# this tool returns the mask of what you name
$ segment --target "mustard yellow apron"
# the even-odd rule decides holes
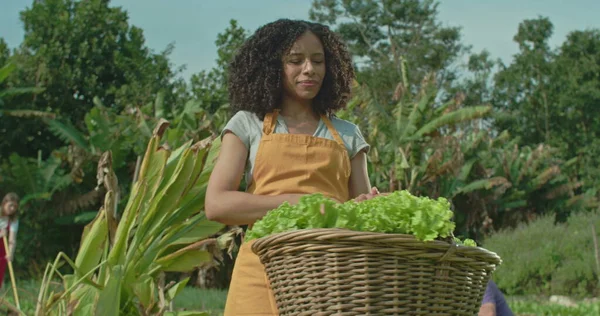
[[[266,114],[263,124],[263,133],[256,156],[251,186],[248,188],[248,192],[259,195],[304,194],[320,193],[343,202],[349,200],[349,180],[351,169],[348,153],[340,135],[326,116],[320,116],[335,140],[300,134],[274,134],[278,112]],[[252,241],[242,244],[235,263],[225,309],[224,316],[251,315],[278,315],[276,303],[265,270],[258,257],[251,250]]]

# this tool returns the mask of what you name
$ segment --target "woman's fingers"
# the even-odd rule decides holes
[[[380,194],[380,193],[377,187],[373,187],[371,190],[371,194],[373,195],[377,195]]]

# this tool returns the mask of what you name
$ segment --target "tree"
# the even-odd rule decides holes
[[[495,78],[494,104],[496,108],[509,114],[495,123],[499,130],[510,129],[515,136],[520,136],[525,144],[538,144],[543,142],[550,145],[557,145],[552,141],[553,129],[550,123],[555,109],[555,100],[552,96],[553,69],[552,64],[555,54],[550,48],[548,42],[552,34],[553,26],[549,19],[541,17],[537,19],[525,20],[519,26],[518,31],[513,40],[519,44],[519,52],[514,58],[513,62],[508,66],[501,65],[501,69],[497,74]]]
[[[553,81],[558,93],[555,97],[557,105],[551,121],[554,133],[555,143],[561,143],[566,155],[580,158],[578,169],[586,181],[587,187],[600,188],[600,57],[600,30],[575,31],[570,33],[561,47],[555,61]]]
[[[411,71],[406,74],[411,89],[416,92],[422,79],[429,74],[433,73],[437,75],[436,81],[440,87],[444,87],[455,78],[456,74],[450,67],[467,48],[461,43],[460,29],[455,27],[443,27],[436,21],[438,2],[431,0],[422,1],[416,0],[399,1],[387,0],[380,1],[370,0],[314,0],[309,15],[312,20],[332,25],[348,44],[359,66],[358,77],[359,81],[368,85],[373,89],[373,96],[380,102],[389,102],[402,77],[402,62],[408,64]]]
[[[508,66],[503,65],[495,77],[495,89],[492,102],[497,110],[504,113],[497,117],[495,124],[497,129],[510,129],[513,135],[520,137],[522,145],[535,146],[541,143],[560,149],[557,154],[564,159],[579,157],[578,163],[574,166],[585,181],[584,189],[599,188],[600,162],[599,156],[600,110],[597,105],[600,101],[600,30],[573,31],[569,34],[566,41],[557,49],[550,49],[548,42],[554,28],[549,19],[544,17],[523,21],[514,39],[519,45],[519,52]]]
[[[76,1],[72,0],[48,0],[35,2],[20,14],[25,30],[24,41],[11,58],[18,66],[19,71],[11,78],[11,84],[18,86],[45,86],[46,93],[33,97],[29,96],[16,97],[9,100],[12,108],[51,111],[66,118],[77,127],[83,129],[83,117],[93,106],[93,100],[96,96],[106,105],[120,111],[129,105],[138,106],[153,100],[161,89],[166,92],[167,104],[171,104],[174,72],[171,68],[168,59],[171,47],[158,54],[153,53],[146,47],[142,29],[128,25],[128,14],[119,7],[110,7],[107,0]],[[0,141],[0,152],[16,152],[33,157],[40,148],[45,156],[60,143],[43,125],[33,121],[0,119],[0,124],[12,132]]]
[[[10,51],[7,44],[3,38],[0,38],[0,65],[4,65],[7,63],[8,59],[10,56]]]
[[[229,27],[217,36],[215,43],[217,47],[218,59],[216,60],[217,66],[209,71],[202,71],[192,76],[190,82],[190,90],[193,98],[200,101],[202,107],[212,113],[228,102],[227,77],[227,72],[229,64],[238,48],[242,45],[248,35],[246,30],[239,26],[236,20],[230,20]]]

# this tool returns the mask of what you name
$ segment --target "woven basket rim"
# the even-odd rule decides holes
[[[301,244],[308,242],[330,243],[353,242],[370,243],[374,245],[387,246],[397,246],[417,248],[426,248],[432,251],[445,252],[444,257],[451,255],[458,255],[466,257],[477,257],[491,264],[498,265],[502,262],[501,258],[494,252],[478,246],[466,246],[439,240],[427,241],[422,241],[418,239],[413,235],[358,231],[336,228],[310,228],[308,229],[300,229],[284,232],[276,233],[256,239],[251,247],[252,251],[260,257],[268,256],[271,250],[279,245],[292,243]]]

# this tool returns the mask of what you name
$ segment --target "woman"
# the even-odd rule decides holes
[[[333,113],[345,106],[348,101],[354,74],[351,58],[345,45],[329,28],[320,24],[282,19],[261,27],[242,46],[230,66],[229,75],[230,103],[237,112],[223,130],[220,154],[208,184],[205,209],[207,218],[230,225],[250,225],[284,202],[297,203],[300,197],[307,194],[320,193],[339,202],[370,199],[378,193],[376,188],[371,188],[367,173],[366,155],[370,149],[356,125],[334,117]],[[277,308],[262,264],[252,251],[250,242],[242,245],[235,264],[224,315],[278,315]],[[247,185],[246,193],[236,191],[244,174]]]

